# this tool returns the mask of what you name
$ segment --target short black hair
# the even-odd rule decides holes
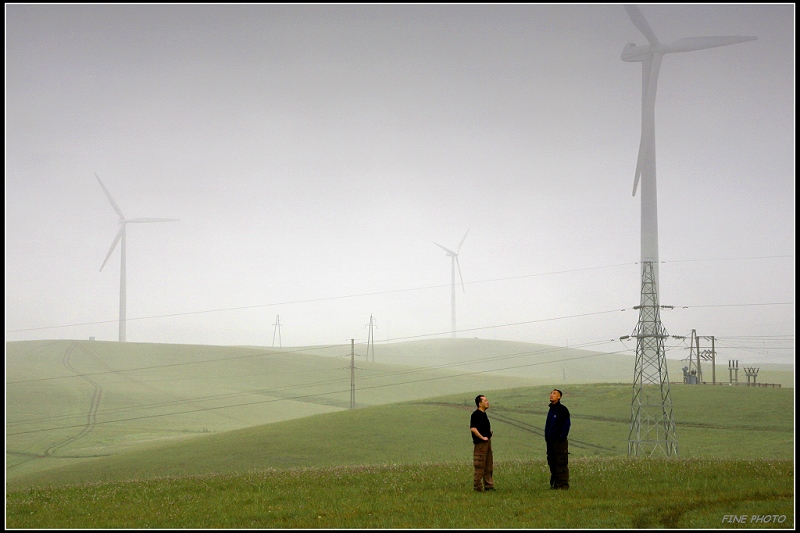
[[[563,397],[563,394],[561,390],[557,389],[552,389],[555,391],[559,393],[559,397]]]
[[[481,402],[481,398],[484,398],[485,396],[481,394],[477,396],[476,395],[475,402],[477,408],[479,406]]]

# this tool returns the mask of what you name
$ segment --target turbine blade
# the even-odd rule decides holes
[[[452,256],[458,255],[454,252],[453,252],[447,248],[439,244],[434,242],[434,244],[442,249],[447,252],[448,255],[454,255]]]
[[[748,36],[712,36],[708,37],[696,37],[680,39],[665,47],[666,53],[677,52],[682,52],[706,49],[740,43],[754,40],[758,37]]]
[[[457,252],[460,252],[461,246],[462,248],[463,243],[466,238],[468,233],[471,228],[470,229],[469,228],[460,242],[457,248]]]
[[[649,65],[649,74],[646,94],[643,100],[642,117],[642,128],[639,151],[632,195],[635,196],[640,178],[648,157],[652,157],[654,130],[655,101],[657,90],[657,83],[663,54],[659,53],[654,53]],[[647,68],[648,64],[645,61],[642,68]]]
[[[98,181],[104,192],[111,204],[114,209],[123,220],[125,217],[121,210],[112,197],[96,173],[94,173]]]
[[[100,271],[103,269],[110,256],[114,250],[121,238],[125,230],[125,224],[122,224],[113,242],[112,243],[110,248],[101,266]]]
[[[647,39],[653,48],[657,47],[659,45],[659,41],[638,7],[634,5],[630,5],[626,4],[624,7],[632,22]]]
[[[144,218],[140,217],[138,218],[130,219],[126,220],[126,223],[145,223],[160,222],[164,222],[179,221],[179,219],[163,218]]]
[[[632,196],[635,196],[637,191],[639,181],[640,181],[641,172],[640,163],[641,162],[637,161],[637,165],[632,192]],[[642,148],[640,144],[640,153]]]
[[[461,281],[462,287],[462,291],[465,292],[463,277],[461,273],[460,266],[457,255],[454,256],[455,261]]]

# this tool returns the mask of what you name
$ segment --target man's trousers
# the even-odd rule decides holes
[[[569,489],[568,450],[568,439],[556,439],[547,442],[547,461],[551,472],[550,483],[551,488],[556,489]]]
[[[474,444],[474,452],[473,456],[474,470],[474,491],[494,490],[493,473],[493,457],[491,443],[491,439]]]

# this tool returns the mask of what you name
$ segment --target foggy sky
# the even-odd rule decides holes
[[[6,5],[6,340],[65,338],[118,339],[119,248],[99,272],[118,227],[116,214],[93,176],[96,171],[127,217],[176,217],[180,222],[127,226],[127,341],[272,346],[278,314],[283,346],[366,342],[370,315],[376,317],[376,342],[450,336],[450,260],[434,242],[453,249],[469,229],[459,257],[464,286],[456,294],[458,336],[513,340],[632,353],[636,345],[618,341],[637,325],[640,196],[631,196],[641,125],[641,64],[620,61],[625,43],[646,44],[621,5]],[[757,41],[663,57],[656,104],[661,299],[663,324],[670,335],[715,335],[719,357],[759,363],[792,362],[794,341],[794,5],[642,5],[641,10],[661,42],[706,35],[753,35]],[[670,358],[687,356],[679,340],[672,340]]]

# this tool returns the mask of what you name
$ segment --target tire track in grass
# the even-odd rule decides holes
[[[97,363],[110,372],[111,375],[120,377],[142,387],[147,388],[160,394],[164,394],[173,397],[175,401],[156,405],[162,405],[166,406],[178,404],[185,404],[195,408],[199,411],[210,413],[235,422],[240,422],[234,416],[221,412],[217,409],[210,409],[199,404],[194,400],[190,398],[182,398],[168,391],[165,391],[142,380],[128,375],[127,371],[115,369],[89,350],[84,346],[79,346],[82,351],[94,359]]]
[[[756,492],[751,494],[715,497],[700,497],[691,501],[684,501],[674,504],[657,505],[651,508],[644,507],[633,519],[632,527],[639,529],[652,529],[661,527],[673,529],[681,527],[680,522],[683,516],[705,508],[723,505],[733,509],[736,504],[751,504],[755,502],[773,502],[783,500],[792,501],[795,493],[786,491],[771,493]]]
[[[497,413],[493,413],[493,419],[503,422],[523,430],[544,438],[544,430],[537,427],[529,423],[509,417],[505,415],[498,415]],[[570,447],[574,446],[578,448],[593,450],[598,450],[611,453],[616,455],[618,451],[612,448],[610,448],[570,438],[569,443]]]
[[[96,427],[97,419],[97,414],[102,400],[103,390],[101,385],[89,377],[79,372],[72,366],[71,359],[74,352],[78,345],[76,342],[72,342],[62,358],[63,365],[77,376],[91,384],[93,388],[92,396],[86,416],[86,422],[77,434],[67,438],[62,441],[47,448],[44,453],[45,456],[50,457],[54,455],[58,450],[86,436]]]

